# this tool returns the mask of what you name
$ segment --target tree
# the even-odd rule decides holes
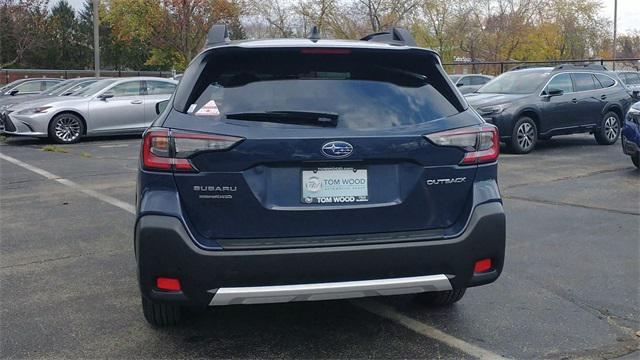
[[[111,21],[112,17],[108,16],[109,10],[102,2],[99,10],[101,19],[99,33],[100,38],[101,68],[120,70],[139,70],[156,69],[156,67],[149,67],[145,65],[152,52],[152,48],[150,42],[146,41],[135,35],[118,37],[114,32],[114,25]],[[84,46],[85,58],[89,67],[93,65],[93,9],[92,0],[85,0],[83,7],[79,14],[81,32]]]
[[[36,58],[40,58],[39,63],[45,62],[49,67],[71,69],[79,67],[84,67],[87,61],[81,57],[85,54],[81,49],[83,45],[80,33],[80,25],[75,15],[75,11],[66,0],[60,0],[52,9],[48,17],[46,26],[48,37],[42,52],[32,54]]]
[[[188,63],[202,48],[209,28],[215,23],[225,22],[242,35],[242,28],[239,21],[240,11],[237,3],[227,0],[112,0],[107,18],[112,25],[114,33],[119,40],[130,41],[136,39],[142,42],[148,42],[155,48],[149,64],[165,63],[163,59],[177,59],[176,68],[184,69]]]
[[[47,37],[46,31],[47,15],[47,0],[7,0],[3,7],[3,15],[7,21],[7,30],[3,37],[3,43],[8,44],[3,46],[4,55],[2,56],[4,60],[0,63],[0,67],[7,67],[22,64],[26,56],[42,49]],[[10,48],[11,53],[7,52]]]

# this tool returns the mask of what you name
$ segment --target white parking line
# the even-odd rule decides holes
[[[372,300],[358,300],[351,303],[367,311],[379,316],[393,321],[421,335],[434,339],[459,350],[465,353],[480,359],[507,359],[500,355],[464,341],[435,328],[400,313],[392,307],[383,304]]]
[[[102,194],[93,190],[84,187],[74,182],[51,173],[45,170],[31,165],[9,156],[0,153],[0,158],[14,164],[40,175],[50,180],[52,180],[81,192],[85,194],[122,209],[130,213],[135,214],[135,210],[134,206],[125,202],[110,196]]]
[[[402,314],[391,307],[372,300],[359,300],[351,302],[355,305],[373,314],[390,320],[419,334],[441,342],[449,346],[457,349],[465,353],[480,359],[506,359],[500,355],[464,341],[426,324]],[[36,167],[4,154],[0,153],[0,158],[49,179],[79,191],[85,194],[129,212],[135,215],[135,210],[134,206],[112,197],[84,187],[70,180],[58,176],[40,168]]]

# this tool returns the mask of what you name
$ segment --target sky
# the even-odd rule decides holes
[[[634,29],[640,30],[640,0],[618,0],[618,29],[620,33],[628,32]],[[612,20],[614,11],[614,0],[600,0],[603,5],[601,12],[601,15]],[[82,7],[84,0],[68,0],[71,5],[78,9]],[[59,0],[52,0],[51,3],[54,4]]]
[[[618,0],[618,30],[623,33],[628,32],[634,29],[640,30],[640,0]],[[612,20],[613,20],[614,8],[614,0],[602,0],[603,6],[602,10],[603,14],[602,15]]]

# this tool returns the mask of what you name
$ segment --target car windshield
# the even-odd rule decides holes
[[[105,80],[100,80],[78,91],[73,94],[75,96],[89,97],[94,95],[101,90],[117,81],[117,79],[103,79]]]
[[[459,75],[449,75],[450,78],[453,83],[455,83],[462,77]]]
[[[528,71],[524,72],[518,71],[514,71],[505,73],[497,77],[486,84],[477,91],[477,93],[515,94],[529,94],[535,92],[549,76],[550,72],[544,71]]]
[[[309,53],[299,49],[276,51],[270,49],[266,51],[254,50],[212,54],[197,83],[209,84],[199,89],[198,93],[191,96],[195,100],[188,104],[188,113],[196,115],[208,114],[213,121],[234,120],[251,121],[258,126],[257,122],[284,122],[316,126],[320,124],[359,129],[386,128],[419,124],[457,114],[462,107],[433,58],[392,52],[379,52],[374,55],[364,50],[349,50],[339,54]]]
[[[4,92],[8,91],[21,83],[21,82],[22,81],[18,80],[7,84],[1,88],[0,87],[0,92]]]
[[[67,80],[59,83],[48,89],[49,90],[45,93],[48,95],[58,95],[63,93],[68,89],[72,87],[78,83],[78,81],[76,80]]]

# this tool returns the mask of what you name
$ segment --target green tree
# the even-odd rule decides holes
[[[114,26],[109,15],[109,9],[102,2],[99,9],[101,21],[99,30],[100,40],[101,68],[105,69],[122,70],[155,70],[155,67],[148,67],[145,64],[151,53],[151,46],[149,42],[143,40],[136,36],[125,38],[121,38],[116,35],[113,30]],[[92,0],[86,0],[79,14],[80,30],[82,35],[83,51],[85,53],[86,67],[93,67],[93,9]]]
[[[75,11],[66,0],[60,0],[51,10],[51,12],[47,19],[47,39],[44,51],[33,54],[33,60],[42,65],[46,64],[46,67],[70,69],[82,67],[86,64],[86,59],[83,59],[84,52],[82,51],[83,45],[80,33],[80,25],[75,15]]]

